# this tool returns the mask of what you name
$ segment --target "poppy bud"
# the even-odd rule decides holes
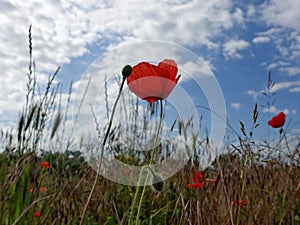
[[[153,182],[152,186],[153,190],[158,192],[163,190],[164,186],[164,184],[163,177],[162,177],[154,172],[151,167],[147,167],[150,171],[152,175],[152,184]]]
[[[125,78],[129,77],[132,71],[132,67],[129,65],[127,65],[123,67],[122,72],[122,76]]]
[[[163,178],[157,174],[153,174],[152,181],[153,182],[152,187],[154,190],[158,192],[163,190],[164,186],[164,182],[162,180]]]

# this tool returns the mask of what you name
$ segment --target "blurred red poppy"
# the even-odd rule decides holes
[[[33,215],[36,219],[37,218],[41,216],[41,212],[37,211],[33,213],[35,214]]]
[[[50,164],[48,163],[50,162],[44,161],[42,162],[41,163],[41,168],[43,169],[47,169],[51,168]]]
[[[203,174],[199,171],[194,171],[194,175],[192,179],[193,181],[193,182],[197,183],[198,182],[202,179],[203,179]]]
[[[43,193],[47,191],[47,188],[42,186],[43,187],[40,187],[39,191]]]
[[[268,122],[269,125],[274,128],[278,128],[281,127],[285,124],[286,116],[283,112],[280,112],[279,114],[274,117],[270,120]]]
[[[170,59],[165,59],[156,66],[147,62],[142,62],[134,66],[133,66],[131,74],[126,79],[130,90],[136,95],[142,99],[147,101],[150,103],[154,102],[158,100],[167,98],[177,83],[181,75],[177,75],[178,70],[177,65],[175,61]]]
[[[188,184],[186,186],[191,189],[194,188],[203,188],[203,186],[206,182],[206,180],[201,181],[203,182],[198,181],[200,182]]]
[[[244,206],[248,203],[248,199],[247,198],[243,200],[237,200],[232,202],[233,206],[239,205],[240,206]]]
[[[47,188],[42,186],[42,187],[39,188],[39,191],[43,193],[47,191]],[[29,191],[31,194],[33,192],[33,188],[30,188]]]
[[[194,171],[192,179],[193,183],[190,183],[186,185],[187,187],[191,189],[194,188],[203,188],[204,184],[208,181],[212,183],[215,183],[215,180],[213,179],[204,179],[204,177],[201,171]]]

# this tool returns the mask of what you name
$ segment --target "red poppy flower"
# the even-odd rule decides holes
[[[206,182],[206,180],[201,181],[203,182],[199,182],[188,184],[186,186],[191,189],[194,188],[203,188],[203,186]]]
[[[186,186],[191,189],[194,188],[203,188],[203,185],[208,181],[210,181],[210,179],[204,179],[204,177],[202,173],[203,172],[198,171],[194,171],[194,175],[192,179],[193,183],[187,184]]]
[[[248,203],[248,199],[247,198],[243,200],[237,200],[232,202],[233,206],[239,205],[240,206],[244,206]]]
[[[134,66],[130,75],[126,79],[130,90],[136,95],[144,100],[146,100],[150,103],[154,102],[158,100],[167,98],[177,83],[181,75],[177,76],[178,69],[175,60],[165,59],[156,66],[147,62],[142,62]]]
[[[39,188],[39,191],[43,193],[47,191],[47,188],[42,186],[42,187]],[[29,191],[31,194],[33,192],[33,188],[30,188]]]
[[[41,168],[44,169],[48,169],[52,167],[48,164],[50,163],[46,161],[42,161],[44,162],[41,162]]]
[[[41,212],[37,211],[33,213],[35,214],[33,215],[36,219],[37,218],[41,216]]]
[[[40,187],[39,191],[43,193],[45,193],[47,190],[47,188],[42,186],[43,187]]]
[[[279,114],[274,117],[270,120],[269,119],[268,124],[274,128],[278,128],[283,126],[285,122],[286,118],[286,115],[282,112],[279,113]]]
[[[194,171],[194,175],[192,179],[195,183],[199,182],[202,178],[203,180],[203,176],[201,172],[199,171]]]

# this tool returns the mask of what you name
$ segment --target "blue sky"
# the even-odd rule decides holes
[[[23,104],[26,91],[26,74],[28,66],[28,26],[32,24],[34,55],[37,67],[37,78],[40,84],[46,81],[49,74],[54,72],[58,65],[61,69],[56,81],[63,82],[66,100],[69,84],[72,79],[76,86],[89,66],[103,54],[126,44],[138,41],[151,40],[173,43],[188,49],[199,56],[210,67],[222,90],[226,104],[227,116],[231,125],[239,132],[239,120],[243,121],[247,127],[251,126],[252,110],[256,102],[260,105],[265,104],[267,100],[261,93],[266,87],[268,70],[272,70],[272,79],[276,83],[272,91],[276,92],[276,101],[269,114],[273,116],[283,110],[287,115],[287,121],[291,121],[289,132],[299,136],[300,130],[300,23],[300,0],[277,1],[273,0],[244,2],[230,0],[190,1],[186,0],[168,1],[135,1],[67,0],[46,0],[42,2],[31,0],[26,1],[18,0],[11,1],[3,0],[0,3],[0,43],[2,59],[0,63],[1,74],[0,119],[0,128],[5,130],[14,127]],[[264,140],[267,136],[267,128],[268,114],[263,107],[259,107],[259,121],[261,125],[257,131],[257,138]],[[116,71],[120,67],[110,63],[111,71]],[[147,59],[147,52],[145,52],[142,60]],[[277,135],[277,131],[271,130],[273,136]],[[193,90],[189,90],[191,95],[193,95]]]

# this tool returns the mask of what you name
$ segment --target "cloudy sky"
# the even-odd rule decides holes
[[[104,54],[112,51],[116,48],[122,49],[124,45],[130,44],[134,47],[136,42],[151,41],[160,41],[174,44],[190,51],[197,55],[210,67],[222,90],[226,105],[227,116],[231,125],[238,131],[240,119],[247,127],[251,127],[252,110],[256,102],[259,104],[259,122],[258,135],[265,139],[269,111],[264,106],[268,100],[262,93],[266,88],[268,71],[272,70],[272,79],[276,83],[271,91],[276,93],[274,97],[275,102],[270,109],[270,117],[281,111],[286,112],[289,124],[288,132],[300,134],[300,23],[300,0],[272,1],[253,0],[248,3],[232,0],[193,0],[139,1],[72,0],[46,0],[42,1],[32,0],[0,0],[0,65],[1,75],[0,90],[0,129],[9,129],[15,125],[25,100],[28,65],[28,28],[32,24],[33,54],[36,64],[37,81],[41,85],[47,81],[47,76],[55,71],[58,66],[62,67],[55,81],[63,83],[63,92],[67,93],[72,79],[75,88],[79,86],[79,82],[92,63]],[[160,60],[159,57],[168,57],[169,51],[162,48],[156,52],[157,59],[147,55],[155,53],[137,48],[132,50],[135,56],[145,56],[139,60]],[[112,57],[109,65],[111,73],[117,71],[124,62],[132,63],[135,59],[123,57],[121,53]],[[180,60],[178,55],[179,70],[193,70],[194,65]],[[116,92],[118,86],[113,86],[112,92]],[[174,57],[170,51],[170,57]]]

